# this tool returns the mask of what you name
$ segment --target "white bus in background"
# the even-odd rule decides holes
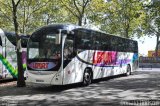
[[[28,42],[27,53],[27,75],[26,77],[28,82],[43,84],[58,85],[63,85],[82,82],[85,85],[89,85],[92,81],[92,80],[116,75],[123,74],[129,75],[138,68],[138,46],[137,41],[131,40],[97,31],[80,27],[78,26],[67,24],[54,24],[56,25],[51,25],[40,28],[33,33],[30,38]]]
[[[1,29],[0,30],[0,80],[3,79],[13,78],[17,78],[18,71],[17,70],[17,62],[16,45],[16,36],[14,32],[10,32],[4,31]],[[26,65],[26,49],[28,37],[29,36],[21,35],[22,47],[22,52],[23,66],[25,69]]]

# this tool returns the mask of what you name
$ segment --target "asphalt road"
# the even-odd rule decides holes
[[[44,106],[42,105],[49,106],[82,106],[121,106],[119,105],[125,106],[129,106],[127,105],[134,106],[132,105],[141,106],[139,105],[144,106],[150,105],[151,106],[160,106],[160,69],[140,69],[139,71],[135,72],[130,76],[120,76],[112,78],[108,78],[94,81],[94,83],[86,87],[79,86],[79,85],[57,86],[47,86],[37,85],[27,84],[27,87],[21,88],[17,88],[16,86],[16,82],[12,82],[12,84],[7,86],[0,86],[0,105],[7,106],[22,106],[26,105],[31,106],[31,105],[36,106]]]

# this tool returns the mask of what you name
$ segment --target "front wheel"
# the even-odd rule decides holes
[[[130,65],[127,65],[127,69],[126,76],[132,75],[131,74],[131,69]]]
[[[89,86],[87,85],[91,84],[92,79],[92,75],[90,70],[89,69],[85,69],[83,77],[83,85],[85,86]]]

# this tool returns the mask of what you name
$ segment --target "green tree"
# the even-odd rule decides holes
[[[12,16],[12,6],[10,1],[0,0],[0,8],[1,6],[0,11],[0,27],[3,28],[8,27],[5,29],[10,29],[14,30],[13,24],[13,20],[11,16]]]
[[[41,10],[40,14],[42,14],[42,17],[44,21],[44,23],[48,25],[49,24],[60,23],[64,23],[70,20],[72,18],[67,18],[69,17],[65,8],[62,7],[64,6],[62,6],[60,1],[58,0],[49,0],[51,1],[47,3],[49,4],[42,10]]]
[[[104,1],[106,0],[92,0],[88,8],[89,8],[87,12],[87,19],[88,19],[90,23],[88,24],[94,24],[92,25],[98,26],[103,24],[102,21],[103,23],[103,18],[104,18],[107,5],[108,4]]]
[[[65,8],[66,8],[67,11],[68,9],[68,14],[72,13],[70,14],[72,14],[72,19],[76,18],[75,19],[77,20],[78,24],[78,25],[82,26],[83,22],[83,19],[86,12],[89,8],[88,8],[90,4],[91,0],[59,0],[61,1],[61,5]]]
[[[30,33],[36,29],[37,28],[41,26],[45,25],[45,21],[44,18],[45,18],[42,13],[46,8],[47,6],[49,9],[49,6],[48,6],[51,1],[52,0],[23,0],[20,4],[18,13],[20,26],[20,32],[23,33]]]
[[[54,20],[54,22],[62,21],[63,17],[60,18],[58,17],[62,15],[59,15],[60,13],[63,14],[63,13],[59,7],[58,0],[21,0],[21,1],[18,6],[17,13],[18,18],[17,20],[19,24],[19,32],[22,33],[26,33],[28,34],[32,32],[36,29],[41,26],[43,26],[47,24],[53,23],[53,18]],[[12,16],[12,6],[11,1],[1,0],[0,3],[1,8],[0,11],[0,21],[1,25],[0,26],[8,30],[14,31],[12,30],[14,30],[12,17],[9,16]],[[48,15],[48,20],[47,18]],[[50,19],[52,20],[49,20]]]
[[[143,25],[139,30],[140,32],[148,36],[156,36],[156,46],[155,50],[156,52],[156,56],[158,56],[158,52],[160,41],[160,0],[156,0],[158,1],[152,1],[146,4],[144,7],[146,10],[146,11],[147,16],[145,24],[143,24]]]
[[[128,38],[133,36],[134,34],[135,29],[136,29],[145,21],[143,21],[145,18],[145,13],[143,9],[143,3],[138,0],[113,0],[111,1],[106,3],[106,11],[103,20],[102,30],[106,30],[109,34],[110,33],[122,36]]]
[[[24,78],[24,73],[22,63],[22,59],[21,44],[21,40],[18,33],[19,27],[17,19],[17,12],[18,6],[21,1],[22,0],[18,0],[16,3],[14,0],[12,0],[12,12],[13,22],[15,30],[16,37],[17,47],[17,58],[18,72],[17,86],[19,87],[23,87],[26,86]]]

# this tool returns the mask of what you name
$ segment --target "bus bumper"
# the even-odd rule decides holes
[[[40,73],[42,74],[34,74],[31,72],[27,71],[26,76],[26,82],[31,83],[41,84],[50,85],[62,85],[62,78],[59,72],[54,72],[51,74],[47,74],[47,75]]]

